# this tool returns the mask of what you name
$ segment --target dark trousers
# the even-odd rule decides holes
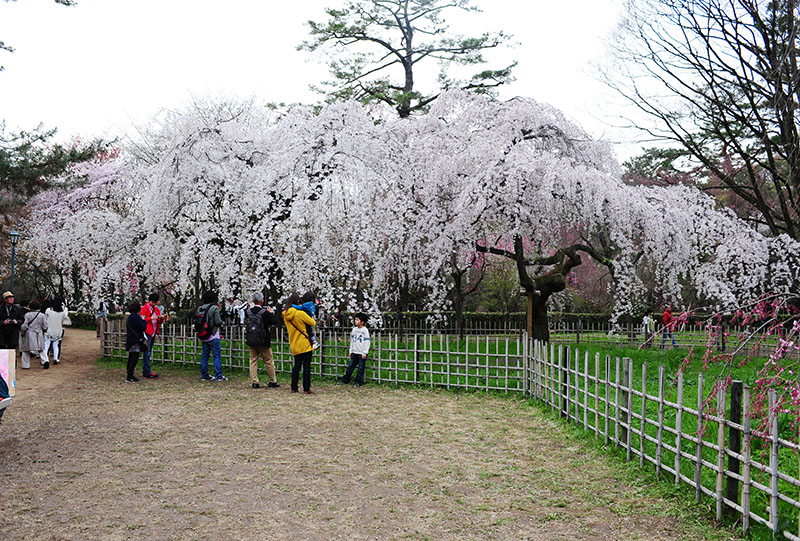
[[[139,353],[138,351],[131,351],[128,353],[127,370],[127,379],[132,379],[134,376],[134,371],[137,364],[138,363]]]
[[[292,369],[291,382],[291,388],[294,392],[298,390],[298,382],[301,365],[303,370],[303,391],[309,391],[311,383],[310,372],[310,366],[313,352],[309,351],[304,353],[294,356],[294,365]]]
[[[364,381],[366,359],[362,358],[362,354],[351,353],[349,366],[346,370],[343,380],[345,384],[349,384],[353,372],[357,366],[358,368],[354,382],[362,385]]]

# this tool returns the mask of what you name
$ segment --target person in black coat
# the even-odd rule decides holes
[[[138,362],[139,354],[146,343],[144,337],[147,326],[146,321],[138,314],[141,310],[141,306],[139,302],[135,301],[129,304],[128,309],[130,313],[126,321],[126,350],[128,354],[126,382],[139,382],[138,378],[134,377],[134,371]]]
[[[20,328],[23,322],[25,313],[21,307],[14,303],[14,295],[9,290],[3,294],[3,302],[0,306],[0,349],[17,349],[19,344],[19,338]]]

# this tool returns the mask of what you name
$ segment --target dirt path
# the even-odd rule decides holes
[[[0,504],[0,539],[520,539],[694,539],[725,534],[700,523],[692,512],[657,497],[634,476],[623,473],[603,454],[571,441],[562,426],[538,410],[514,399],[370,385],[357,389],[315,383],[316,396],[290,394],[283,374],[281,388],[252,390],[243,374],[226,383],[201,383],[198,370],[156,365],[162,379],[125,384],[122,366],[94,364],[100,348],[92,331],[68,330],[63,363],[48,370],[20,371],[17,397],[2,424],[0,455],[4,482]]]

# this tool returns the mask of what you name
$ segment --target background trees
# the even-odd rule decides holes
[[[419,64],[437,60],[440,66],[439,88],[462,88],[484,93],[511,80],[512,65],[498,70],[483,70],[466,80],[451,79],[447,72],[450,65],[479,65],[484,63],[482,51],[497,47],[508,39],[503,33],[485,33],[474,38],[451,33],[443,15],[447,10],[480,11],[467,0],[349,0],[343,8],[327,8],[326,13],[329,18],[326,22],[309,21],[311,37],[297,48],[312,52],[324,49],[328,54],[332,80],[323,84],[322,92],[329,93],[332,99],[353,98],[365,101],[381,101],[395,108],[401,117],[424,111],[441,90],[429,88],[421,92],[417,78]]]
[[[798,0],[755,1],[747,0],[646,0],[627,3],[627,16],[619,30],[615,47],[619,61],[610,80],[630,101],[656,121],[647,131],[658,140],[673,144],[670,150],[652,150],[636,169],[647,176],[680,179],[716,194],[740,216],[774,237],[783,233],[800,240],[800,201],[800,141],[798,107],[800,100],[800,71],[798,67]]]

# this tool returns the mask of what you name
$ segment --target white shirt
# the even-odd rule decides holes
[[[45,334],[52,339],[61,339],[63,329],[62,325],[67,316],[68,313],[66,308],[62,307],[62,312],[57,312],[51,308],[49,308],[45,311],[45,315],[48,325],[48,329]]]
[[[351,334],[350,354],[355,354],[366,355],[369,351],[371,342],[369,332],[366,327],[353,327]]]

